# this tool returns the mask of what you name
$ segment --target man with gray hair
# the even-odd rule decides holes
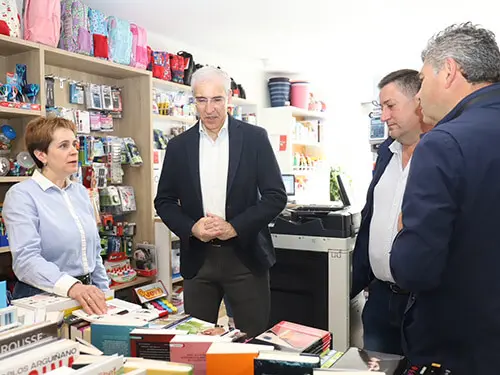
[[[184,278],[184,304],[186,313],[203,320],[216,323],[222,298],[226,296],[233,312],[235,326],[250,337],[260,334],[268,328],[270,309],[269,268],[274,264],[276,259],[268,225],[285,207],[287,198],[278,163],[266,132],[263,128],[239,121],[228,115],[228,103],[231,93],[229,76],[221,70],[211,67],[203,67],[193,74],[191,84],[200,121],[191,128],[169,141],[155,200],[155,208],[162,221],[181,239],[181,273]]]
[[[392,274],[397,284],[412,293],[403,322],[403,346],[410,362],[419,365],[437,362],[450,369],[453,375],[477,375],[498,373],[498,356],[500,351],[500,236],[498,221],[500,207],[500,52],[493,33],[470,23],[450,26],[432,38],[422,55],[423,65],[421,72],[422,85],[418,94],[425,119],[438,122],[434,129],[424,136],[415,150],[402,207],[402,228],[393,244],[390,260]]]
[[[403,69],[387,74],[379,83],[379,99],[382,111],[381,120],[386,123],[390,137],[379,147],[373,178],[368,190],[366,204],[362,212],[362,220],[353,255],[353,270],[351,294],[352,299],[365,288],[369,287],[369,297],[363,312],[364,349],[395,354],[402,354],[401,339],[401,325],[405,308],[408,301],[408,292],[396,285],[390,271],[389,258],[393,240],[397,233],[401,204],[413,152],[420,139],[421,133],[428,130],[428,126],[423,123],[419,102],[415,97],[420,88],[419,72],[411,69]]]

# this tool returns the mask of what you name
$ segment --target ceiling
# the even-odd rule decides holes
[[[335,17],[334,0],[309,0],[298,7],[298,1],[282,0],[253,0],[249,2],[225,0],[190,0],[186,1],[158,0],[86,0],[85,3],[110,15],[114,15],[134,22],[144,27],[150,32],[166,36],[171,39],[183,42],[190,46],[202,47],[208,50],[236,54],[245,58],[266,59],[276,61],[296,56],[300,58],[301,52],[320,50],[324,45],[324,36],[334,32]]]
[[[484,11],[489,8],[489,0],[475,0],[475,6],[471,8],[466,0],[419,0],[418,4],[407,1],[395,0],[309,0],[302,2],[295,0],[124,0],[85,0],[85,3],[108,14],[132,21],[146,28],[150,34],[166,37],[166,43],[175,41],[185,47],[247,59],[264,60],[269,70],[318,71],[336,66],[336,72],[343,74],[343,70],[363,71],[378,61],[386,70],[392,61],[396,65],[408,65],[409,57],[419,62],[419,52],[431,35],[451,23],[469,20],[497,29],[498,11]]]

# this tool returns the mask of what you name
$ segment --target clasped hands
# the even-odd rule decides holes
[[[217,238],[218,239],[223,241],[228,240],[237,236],[236,232],[232,225],[221,217],[207,212],[207,215],[198,220],[194,225],[192,229],[192,234],[202,242],[207,242]]]

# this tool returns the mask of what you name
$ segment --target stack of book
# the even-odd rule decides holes
[[[351,347],[328,369],[319,370],[314,373],[315,375],[324,374],[328,372],[343,373],[349,373],[356,372],[356,375],[361,371],[371,374],[398,375],[402,375],[405,371],[407,367],[407,363],[404,356],[387,354]]]
[[[103,315],[90,315],[85,313],[74,300],[43,294],[33,297],[13,301],[14,305],[0,311],[0,375],[35,375],[47,373],[58,375],[106,375],[110,374],[157,375],[222,375],[227,374],[250,375],[320,375],[326,372],[361,375],[365,373],[392,375],[426,374],[452,375],[448,371],[436,365],[414,368],[408,366],[404,357],[351,348],[344,353],[332,349],[333,338],[330,332],[285,321],[279,323],[254,338],[247,338],[245,333],[238,330],[216,325],[182,313],[165,316],[154,309],[149,309],[108,296],[108,313]]]
[[[21,326],[5,331],[0,334],[0,374],[14,374],[18,375],[25,374],[36,375],[48,372],[62,366],[71,366],[78,357],[80,353],[78,343],[74,341],[59,338],[57,323],[43,322],[31,325]]]
[[[276,350],[297,353],[302,353],[315,354],[319,355],[331,348],[332,342],[332,335],[330,332],[285,321],[282,321],[263,333],[251,340],[252,343],[268,345],[272,345]]]

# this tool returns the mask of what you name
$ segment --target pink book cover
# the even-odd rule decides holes
[[[214,341],[224,341],[221,337],[215,336],[210,336],[194,335],[188,336],[182,335],[178,335],[172,339],[170,343],[170,360],[173,362],[191,364],[194,368],[193,375],[206,375],[206,353]]]

